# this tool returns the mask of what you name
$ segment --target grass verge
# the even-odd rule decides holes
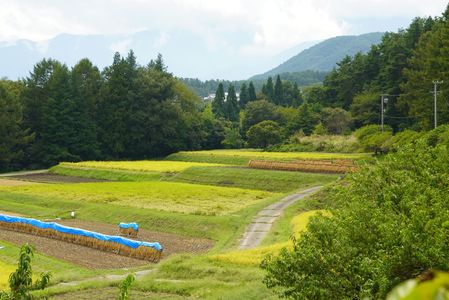
[[[261,190],[273,192],[288,192],[300,189],[304,189],[313,186],[326,184],[337,179],[338,175],[314,174],[298,172],[263,170],[235,167],[193,167],[166,179],[171,181],[222,186],[227,186]]]
[[[169,155],[165,160],[174,161],[195,162],[210,163],[234,165],[247,165],[250,160],[273,160],[288,161],[305,159],[309,160],[330,159],[354,159],[354,160],[366,158],[368,154],[360,153],[332,153],[310,152],[265,152],[253,150],[206,150],[202,151],[179,152]]]

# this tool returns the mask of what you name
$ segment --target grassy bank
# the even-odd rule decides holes
[[[235,165],[247,165],[250,160],[273,160],[288,161],[305,159],[309,160],[330,159],[361,159],[367,157],[367,154],[361,153],[333,153],[311,152],[267,152],[252,150],[207,150],[203,151],[179,152],[168,156],[165,160],[175,161],[194,162],[211,163]]]

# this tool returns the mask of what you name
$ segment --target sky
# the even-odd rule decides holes
[[[123,52],[128,51],[132,44],[132,39],[125,36],[138,32],[148,30],[158,32],[158,36],[152,43],[153,48],[161,48],[172,40],[177,33],[182,32],[202,37],[207,51],[227,51],[235,55],[251,57],[271,57],[305,42],[321,40],[339,35],[356,34],[377,31],[395,31],[400,27],[406,27],[415,16],[441,15],[448,2],[440,0],[254,0],[80,0],[73,1],[53,0],[0,0],[0,41],[10,43],[23,39],[42,42],[63,33],[82,35],[100,34],[105,35],[119,34],[124,37],[110,45],[111,49]]]

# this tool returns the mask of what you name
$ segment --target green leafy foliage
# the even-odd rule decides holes
[[[449,274],[445,272],[430,271],[425,273],[418,278],[414,279],[410,279],[396,286],[388,295],[386,299],[389,300],[418,300],[423,299],[436,300],[449,299]]]
[[[272,145],[279,143],[282,139],[281,131],[279,126],[276,122],[272,121],[263,121],[253,126],[248,130],[247,134],[249,145],[252,147],[261,148],[265,148]]]
[[[23,127],[23,106],[20,100],[20,94],[23,89],[23,85],[19,83],[5,80],[0,80],[0,170],[12,169],[21,165],[25,154],[25,147],[34,139],[34,135],[29,133],[29,131]]]
[[[135,275],[131,274],[129,274],[120,284],[120,290],[118,299],[121,300],[128,300],[129,298],[129,290],[131,286],[134,282],[136,280]]]
[[[18,268],[10,275],[9,282],[10,292],[0,292],[0,299],[33,299],[32,290],[41,290],[45,289],[48,285],[51,277],[51,273],[46,272],[41,274],[40,278],[33,283],[32,275],[33,276],[31,263],[34,253],[34,249],[28,244],[24,244],[21,248],[19,256]]]
[[[259,100],[248,103],[244,112],[242,120],[242,129],[245,133],[252,126],[257,124],[263,121],[269,120],[274,121],[279,121],[280,117],[276,109],[275,105],[265,100]]]
[[[423,137],[414,144],[405,145],[395,153],[388,155],[374,166],[365,166],[360,172],[349,176],[344,187],[334,189],[332,198],[337,208],[331,217],[320,217],[313,219],[301,239],[295,241],[293,250],[283,250],[279,256],[267,259],[261,266],[268,272],[264,283],[277,290],[281,296],[299,299],[337,299],[384,298],[393,287],[404,280],[414,277],[429,269],[448,270],[447,229],[443,224],[448,220],[447,214],[449,210],[447,170],[449,166],[449,158],[447,145],[429,146]]]

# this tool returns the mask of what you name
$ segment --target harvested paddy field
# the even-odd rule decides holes
[[[179,235],[167,233],[146,230],[144,229],[139,229],[139,233],[136,240],[147,241],[151,242],[156,241],[160,243],[163,247],[163,251],[162,258],[165,258],[173,254],[182,253],[195,253],[197,254],[206,252],[214,246],[214,242],[208,239],[194,238],[184,237]],[[118,235],[118,226],[110,224],[73,219],[74,220],[62,220],[57,222],[63,225],[84,229],[110,235]]]
[[[0,240],[3,240],[18,246],[28,243],[33,244],[37,252],[60,260],[68,262],[90,269],[112,269],[130,267],[141,266],[149,263],[147,261],[135,259],[97,250],[79,245],[68,243],[58,240],[5,230],[1,229],[0,232]]]
[[[212,163],[234,165],[248,165],[250,160],[263,160],[284,161],[307,160],[326,160],[349,159],[353,160],[366,159],[369,155],[362,153],[335,153],[313,152],[268,152],[253,150],[205,150],[201,151],[195,151],[183,152],[183,151],[169,155],[165,160],[178,161]]]
[[[27,242],[35,246],[37,251],[40,253],[90,269],[110,269],[123,268],[147,265],[147,261],[131,258],[62,241],[33,235],[0,229],[0,239],[19,246]],[[140,230],[137,240],[148,241],[158,241],[163,247],[163,252],[162,259],[174,254],[181,253],[185,253],[198,254],[207,252],[214,245],[213,241],[206,239],[184,237],[174,234]],[[96,222],[91,222],[79,220],[62,220],[57,222],[63,225],[70,226],[107,234],[117,235],[117,226]]]

